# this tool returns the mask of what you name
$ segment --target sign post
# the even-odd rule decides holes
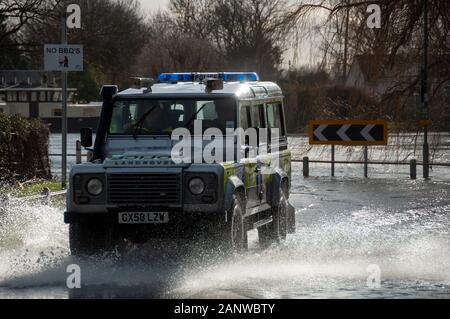
[[[68,85],[67,72],[65,69],[62,73],[62,181],[61,181],[63,189],[67,188],[67,121],[67,87]],[[63,45],[67,45],[67,30],[66,17],[63,17],[61,23],[62,23],[61,28],[61,42]],[[66,63],[66,57],[63,62]]]
[[[422,115],[425,123],[424,128],[423,156],[423,177],[427,180],[429,177],[429,173],[430,169],[429,162],[430,154],[429,154],[428,131],[428,127],[427,120],[429,120],[428,98],[428,36],[429,38],[428,29],[428,0],[422,0],[423,8],[423,25],[424,29],[423,40],[423,61],[421,78],[421,91]]]
[[[61,18],[61,44],[46,44],[44,47],[44,62],[46,71],[61,71],[62,91],[62,122],[61,126],[62,140],[62,180],[61,178],[62,188],[66,188],[67,184],[67,99],[68,77],[68,71],[83,71],[83,46],[79,45],[67,45],[67,24],[66,17]]]

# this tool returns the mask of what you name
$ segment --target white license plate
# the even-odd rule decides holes
[[[169,212],[133,212],[131,213],[119,213],[119,224],[163,224],[169,222]]]

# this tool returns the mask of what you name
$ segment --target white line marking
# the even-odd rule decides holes
[[[339,129],[337,133],[340,138],[344,141],[351,141],[351,140],[346,134],[346,133],[351,126],[352,125],[345,125],[340,129]]]
[[[324,130],[329,126],[327,125],[321,125],[314,131],[314,135],[321,141],[328,141],[328,139],[322,134]]]
[[[361,135],[368,141],[374,142],[376,140],[370,135],[370,131],[376,126],[374,125],[368,125],[361,131]]]

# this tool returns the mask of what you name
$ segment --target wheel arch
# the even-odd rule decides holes
[[[277,170],[273,176],[272,180],[271,191],[271,196],[270,201],[271,205],[278,205],[281,195],[280,190],[284,191],[287,199],[289,199],[290,191],[290,180],[288,175],[283,171],[279,169],[280,170]]]
[[[284,191],[287,201],[287,233],[292,234],[296,231],[295,227],[296,221],[295,213],[295,209],[289,201],[290,193],[291,182],[288,175],[282,170],[277,170],[273,177],[272,190],[271,195],[272,195],[270,199],[272,207],[278,206],[280,202],[281,195],[280,191]]]
[[[233,199],[233,195],[237,194],[245,202],[247,196],[246,195],[245,185],[243,181],[237,176],[232,176],[230,177],[229,177],[225,187],[224,211],[225,213],[225,221],[228,221],[229,216],[228,215],[228,211],[229,213],[232,203]]]

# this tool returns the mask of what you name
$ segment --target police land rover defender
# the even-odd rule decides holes
[[[94,146],[92,129],[86,128],[81,131],[81,144],[93,153],[89,163],[77,165],[71,170],[65,222],[70,225],[70,245],[72,254],[93,254],[113,248],[118,242],[125,239],[135,243],[143,243],[155,238],[181,238],[199,235],[229,251],[243,251],[247,246],[247,231],[254,229],[258,230],[260,244],[264,246],[285,239],[288,233],[295,233],[295,210],[288,202],[291,183],[291,154],[288,148],[282,90],[274,83],[260,81],[256,73],[223,72],[219,73],[166,73],[160,75],[157,82],[139,78],[136,86],[119,93],[117,86],[104,86],[102,90],[103,106]],[[252,129],[256,132],[256,142],[251,143],[247,135],[230,135],[231,130],[247,131]],[[175,131],[180,130],[186,134],[192,134],[191,140],[185,136],[174,139]],[[207,150],[216,160],[208,161],[202,156]],[[211,144],[224,146],[212,150]],[[175,153],[183,160],[173,158]]]

